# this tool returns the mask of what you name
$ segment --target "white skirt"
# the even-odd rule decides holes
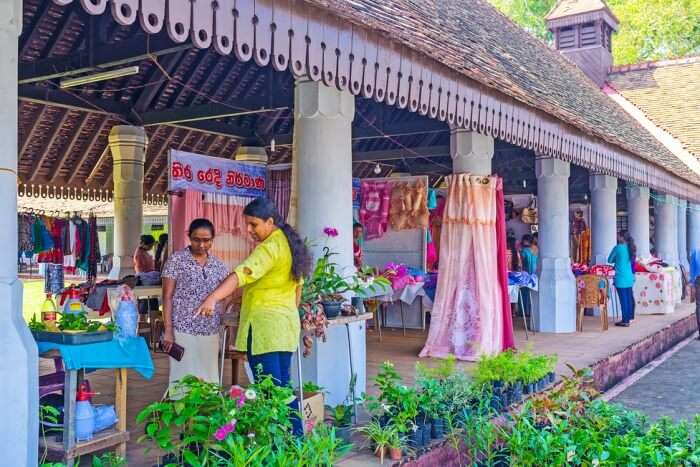
[[[202,379],[205,381],[218,384],[220,380],[219,368],[220,337],[219,333],[207,336],[192,335],[176,331],[174,331],[175,339],[176,343],[185,348],[182,360],[179,362],[172,358],[169,359],[170,363],[169,380],[171,389],[174,383],[187,375],[191,375]],[[171,392],[170,396],[174,399],[179,397]]]

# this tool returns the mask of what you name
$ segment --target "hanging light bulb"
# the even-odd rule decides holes
[[[588,195],[586,194],[584,194],[584,201],[588,201]]]
[[[274,138],[272,138],[270,142],[270,149],[272,153],[274,153],[276,148],[276,143]]]
[[[382,168],[381,168],[380,164],[377,163],[373,171],[376,175],[378,175],[382,172]]]
[[[523,188],[527,188],[527,183],[526,179],[523,179],[522,183],[523,187]]]

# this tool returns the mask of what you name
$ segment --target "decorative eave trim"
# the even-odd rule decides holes
[[[391,42],[383,36],[296,0],[122,0],[79,0],[85,11],[95,16],[104,13],[109,3],[114,20],[123,25],[131,25],[138,19],[144,31],[153,35],[165,28],[173,41],[180,43],[190,40],[198,48],[214,47],[221,54],[233,54],[242,62],[253,60],[260,66],[272,65],[278,71],[289,70],[297,77],[307,76],[311,79],[377,101],[501,139],[524,148],[572,162],[605,174],[617,176],[660,191],[700,202],[700,187],[622,149],[622,144],[610,144],[497,91],[480,84],[405,46]],[[52,0],[65,6],[75,0]]]
[[[545,18],[549,30],[553,30],[555,28],[565,27],[594,21],[602,19],[616,31],[618,30],[619,22],[614,15],[605,9],[584,13],[575,14],[559,17],[552,19]]]

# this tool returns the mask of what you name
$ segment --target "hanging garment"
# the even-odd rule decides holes
[[[515,341],[513,327],[511,310],[508,287],[509,284],[508,271],[509,262],[506,257],[507,243],[506,224],[503,185],[503,178],[497,178],[496,193],[496,228],[497,248],[496,252],[498,260],[498,282],[501,294],[502,314],[503,323],[502,328],[503,332],[502,339],[502,350],[515,348]]]
[[[370,240],[381,238],[386,233],[387,229],[389,213],[391,186],[390,182],[378,182],[362,181],[361,192],[362,199],[360,211],[360,222],[364,225],[365,239]]]
[[[445,358],[451,354],[462,360],[476,360],[481,356],[499,353],[504,347],[503,295],[500,287],[497,232],[496,228],[497,210],[502,209],[496,202],[497,177],[471,177],[467,174],[457,174],[448,177],[448,194],[443,224],[438,281],[437,289],[428,338],[419,356]]]
[[[428,197],[427,206],[429,210],[433,210],[437,208],[437,194],[435,189],[430,188],[428,191]]]
[[[392,188],[391,196],[390,219],[392,228],[397,231],[411,229],[419,229],[428,227],[430,214],[427,205],[427,186],[424,180],[418,180],[414,183],[406,182],[400,182],[395,184]]]
[[[32,239],[33,216],[26,214],[18,214],[18,252],[34,252],[34,245]]]

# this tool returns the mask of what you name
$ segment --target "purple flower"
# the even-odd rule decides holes
[[[326,227],[323,231],[325,235],[326,235],[329,237],[337,237],[339,234],[338,230],[334,228],[330,227]]]
[[[221,441],[222,441],[227,437],[228,433],[224,428],[225,427],[221,427],[215,432],[214,436],[216,440]]]
[[[240,395],[242,396],[238,399],[237,406],[239,408],[243,407],[246,401],[246,399],[245,395]]]

